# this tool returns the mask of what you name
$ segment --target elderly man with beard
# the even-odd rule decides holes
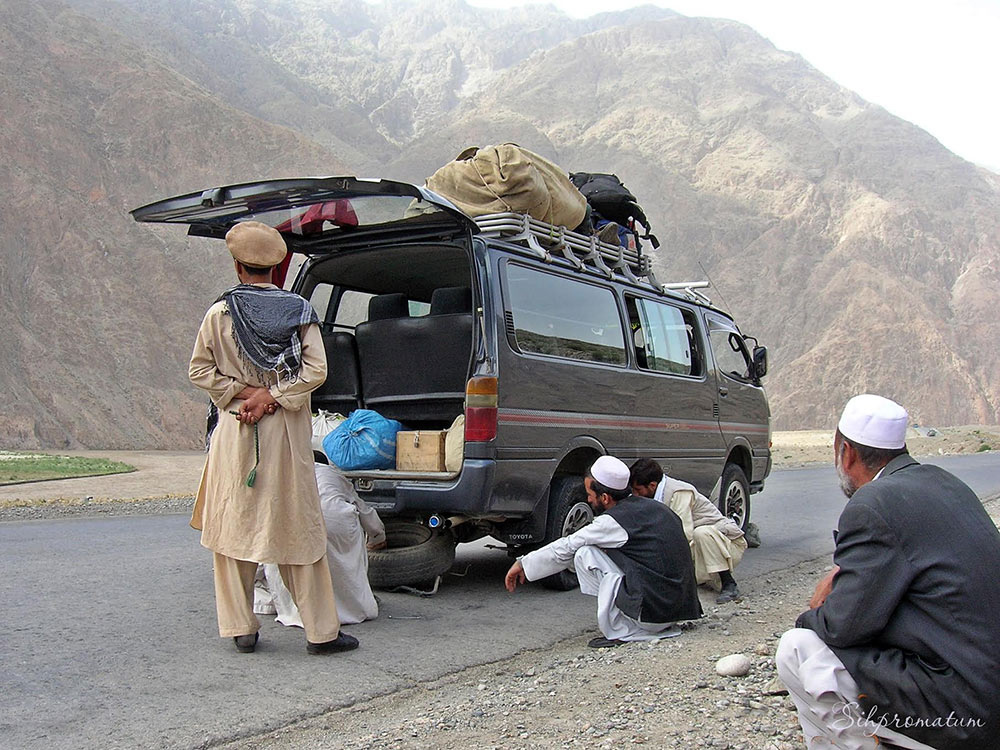
[[[904,443],[908,416],[902,407],[886,398],[866,394],[850,399],[839,422],[834,441],[835,463],[842,488],[849,500],[839,520],[833,571],[820,582],[807,610],[781,639],[776,656],[777,670],[797,707],[808,748],[874,748],[879,744],[919,750],[988,750],[996,747],[1000,724],[1000,655],[995,644],[1000,627],[1000,534],[973,491],[953,475],[935,466],[919,464],[909,456]]]

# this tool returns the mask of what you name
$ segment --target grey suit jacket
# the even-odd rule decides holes
[[[886,465],[880,477],[858,489],[840,516],[834,561],[841,567],[826,603],[799,616],[796,626],[811,629],[834,650],[859,685],[864,712],[886,717],[888,727],[939,749],[994,750],[1000,739],[1000,534],[973,491],[953,475],[937,467],[919,464],[908,456],[899,456]]]

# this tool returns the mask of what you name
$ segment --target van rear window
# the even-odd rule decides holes
[[[615,296],[611,290],[510,263],[505,266],[505,283],[516,348],[522,352],[618,365],[626,365],[625,338]]]

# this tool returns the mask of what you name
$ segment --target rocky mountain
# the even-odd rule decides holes
[[[4,322],[0,387],[6,395],[0,404],[0,445],[7,447],[196,447],[205,401],[185,383],[187,362],[200,315],[231,281],[231,262],[223,248],[187,241],[182,231],[137,227],[126,212],[161,195],[254,178],[262,173],[342,172],[349,169],[339,158],[303,134],[265,122],[227,104],[105,26],[58,3],[0,0],[0,96],[4,121],[0,131],[0,174],[5,198],[0,204],[0,313]]]
[[[864,389],[898,397],[922,424],[996,423],[1000,417],[996,315],[1000,261],[1000,177],[953,156],[925,132],[844,90],[799,57],[776,49],[751,29],[733,22],[689,18],[651,7],[572,21],[550,7],[497,11],[470,8],[459,0],[392,0],[376,5],[335,0],[44,0],[31,4],[0,0],[0,172],[9,199],[0,204],[0,310],[5,318],[0,447],[194,447],[199,441],[203,399],[186,383],[186,362],[200,314],[229,282],[231,265],[218,243],[187,239],[178,228],[135,226],[126,210],[169,194],[259,177],[344,173],[375,174],[418,182],[468,145],[514,141],[553,158],[569,170],[616,171],[639,196],[664,246],[654,255],[661,279],[710,278],[713,298],[770,348],[772,367],[767,383],[776,428],[827,427],[847,397]]]

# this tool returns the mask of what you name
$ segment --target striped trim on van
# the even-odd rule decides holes
[[[592,427],[609,429],[620,428],[648,431],[714,431],[720,428],[720,423],[712,420],[688,420],[666,421],[661,418],[629,417],[614,415],[520,409],[508,409],[500,408],[498,412],[498,422],[504,424],[513,424],[529,426],[576,427]],[[723,422],[721,425],[725,430],[756,434],[767,434],[769,428],[765,425],[729,422]]]

